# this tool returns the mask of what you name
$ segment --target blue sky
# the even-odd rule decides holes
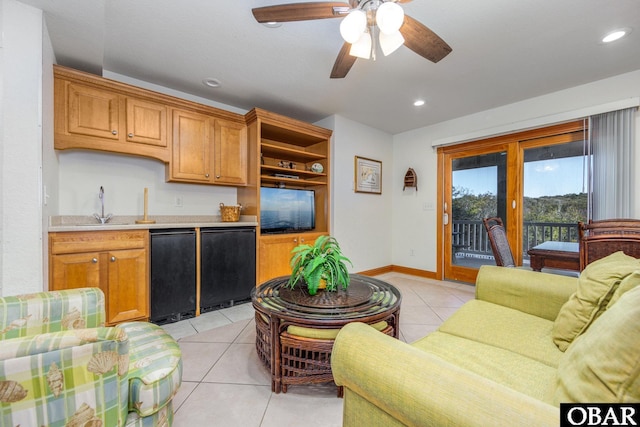
[[[582,173],[583,169],[583,157],[570,157],[566,158],[545,160],[525,163],[524,180],[524,193],[525,197],[551,196],[586,192],[586,182],[583,187]],[[453,187],[463,187],[469,189],[472,194],[496,193],[496,167],[486,167],[476,169],[457,171],[453,172]]]

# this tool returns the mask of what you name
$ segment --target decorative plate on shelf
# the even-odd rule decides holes
[[[311,171],[317,173],[322,173],[324,169],[322,164],[318,163],[314,163],[311,167]]]

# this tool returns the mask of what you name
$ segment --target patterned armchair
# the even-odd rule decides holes
[[[181,383],[182,365],[180,349],[175,341],[158,326],[143,322],[131,322],[112,327],[105,327],[104,295],[99,288],[83,288],[0,298],[0,425],[5,426],[170,426],[173,418],[172,399]]]

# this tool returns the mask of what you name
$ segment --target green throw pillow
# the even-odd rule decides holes
[[[600,314],[606,310],[608,304],[621,281],[636,270],[640,269],[640,260],[626,255],[620,251],[595,261],[587,266],[580,275],[576,292],[570,298],[562,307],[554,323],[552,334],[553,341],[561,351],[565,351],[577,336],[583,333]]]
[[[622,295],[618,302],[600,316],[593,324],[586,333],[577,338],[564,355],[559,364],[554,400],[554,404],[567,403],[627,403],[640,401],[640,287],[635,287]]]
[[[631,274],[623,279],[618,287],[612,296],[610,301],[607,306],[607,310],[625,293],[630,290],[640,285],[640,270],[636,270]]]

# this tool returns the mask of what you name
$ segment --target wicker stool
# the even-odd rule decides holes
[[[265,366],[273,373],[271,362],[271,353],[272,349],[268,319],[262,314],[256,311],[255,315],[256,333],[256,349],[258,356]]]
[[[311,332],[307,335],[314,335],[314,329],[310,328],[289,327],[287,331],[283,331],[280,335],[280,344],[281,352],[280,356],[282,393],[286,393],[288,385],[333,382],[330,359],[335,337],[340,329],[315,330],[320,336],[325,334],[326,338],[317,338],[289,333],[292,329],[298,333]],[[387,322],[383,321],[370,325],[387,335],[394,336],[394,329]],[[338,387],[338,397],[342,397],[342,387]]]

